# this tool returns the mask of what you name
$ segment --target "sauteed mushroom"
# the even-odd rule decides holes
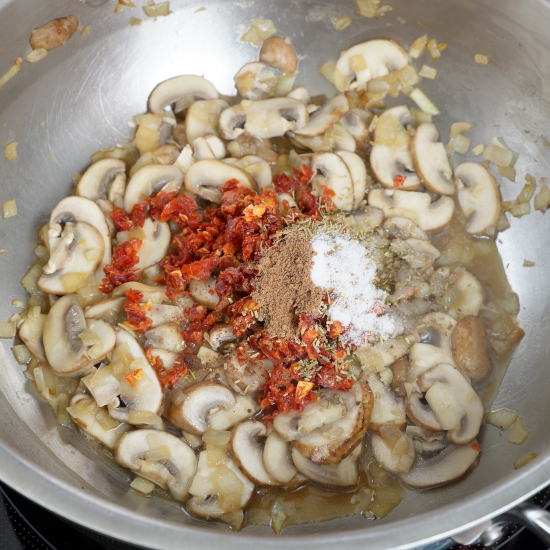
[[[259,58],[261,62],[273,67],[285,73],[290,74],[294,73],[297,68],[298,61],[296,53],[294,49],[291,45],[289,39],[278,36],[271,36],[264,41],[260,51]]]
[[[154,89],[149,97],[148,105],[150,113],[162,113],[166,107],[174,103],[178,103],[174,112],[178,112],[188,108],[190,100],[201,99],[218,99],[219,95],[213,84],[201,76],[187,75],[171,78],[161,83]]]
[[[75,195],[82,196],[94,201],[101,199],[107,199],[121,208],[126,184],[126,163],[120,159],[106,158],[93,163],[84,173],[79,181],[75,191]]]
[[[147,165],[137,171],[129,181],[124,199],[124,207],[127,212],[131,212],[133,206],[144,199],[155,195],[161,190],[167,192],[180,190],[183,184],[184,176],[180,169],[176,166],[172,165]]]

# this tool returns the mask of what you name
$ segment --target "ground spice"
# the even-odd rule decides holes
[[[265,250],[259,261],[259,275],[254,281],[254,290],[251,297],[258,305],[258,319],[265,322],[265,330],[272,336],[278,336],[288,338],[300,338],[299,327],[299,314],[318,315],[326,292],[314,285],[311,279],[311,271],[313,263],[313,251],[310,240],[303,233],[296,231],[288,234],[275,245]]]

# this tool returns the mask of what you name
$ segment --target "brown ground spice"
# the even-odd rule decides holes
[[[321,306],[325,291],[315,286],[311,279],[311,269],[313,261],[313,251],[310,240],[302,233],[295,232],[289,234],[274,246],[265,250],[259,262],[260,272],[254,282],[255,288],[252,294],[252,299],[260,305],[259,316],[265,323],[265,328],[271,336],[278,336],[290,338],[299,338],[299,314],[303,313],[312,314],[318,314]]]

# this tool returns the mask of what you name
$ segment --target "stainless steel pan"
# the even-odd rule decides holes
[[[548,34],[550,7],[545,0],[388,0],[394,10],[377,21],[358,17],[353,0],[237,0],[171,0],[172,15],[134,27],[129,25],[130,15],[145,18],[140,9],[115,14],[113,1],[95,9],[74,0],[0,0],[0,73],[8,69],[16,56],[26,56],[31,29],[56,17],[75,13],[91,30],[87,37],[73,39],[35,65],[25,63],[21,72],[0,91],[0,145],[18,141],[19,160],[9,162],[0,157],[0,201],[16,197],[20,213],[16,218],[0,222],[0,246],[9,250],[0,257],[0,310],[4,319],[16,311],[11,300],[25,296],[18,282],[32,262],[37,229],[46,221],[54,204],[71,191],[71,176],[88,166],[90,153],[127,138],[132,115],[145,110],[148,94],[158,82],[175,75],[189,73],[204,74],[223,93],[233,93],[232,77],[243,64],[257,56],[254,47],[236,42],[240,31],[253,17],[272,18],[281,34],[291,36],[297,51],[304,56],[298,82],[319,93],[334,93],[317,70],[325,62],[336,58],[340,50],[370,38],[389,37],[406,46],[424,32],[449,45],[441,60],[432,64],[440,71],[437,80],[421,85],[443,112],[436,124],[445,137],[453,121],[475,122],[474,140],[487,144],[493,136],[502,136],[511,149],[521,154],[516,166],[518,183],[502,182],[504,198],[516,197],[526,172],[536,177],[550,176],[550,38]],[[508,372],[494,406],[514,408],[524,418],[531,433],[523,447],[513,446],[491,426],[482,433],[483,456],[480,465],[458,484],[411,496],[384,520],[369,522],[359,517],[286,529],[284,537],[274,537],[267,528],[251,528],[235,535],[219,524],[208,524],[186,516],[176,503],[138,497],[128,491],[127,474],[97,460],[84,443],[56,425],[47,406],[38,401],[11,354],[9,341],[0,344],[0,478],[43,506],[89,528],[151,548],[170,549],[179,547],[270,548],[404,548],[450,535],[496,515],[525,499],[550,481],[550,385],[549,269],[550,214],[536,213],[516,221],[498,239],[510,281],[522,300],[521,318],[527,331]],[[539,452],[537,460],[514,472],[513,461],[527,451]],[[342,32],[334,31],[330,16],[352,15],[353,23]],[[475,53],[488,54],[489,66],[474,64]],[[537,262],[534,268],[522,268],[524,259]]]

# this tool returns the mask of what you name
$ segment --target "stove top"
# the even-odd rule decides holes
[[[0,482],[0,550],[80,550],[146,550],[90,531],[67,521],[30,501]],[[490,550],[548,550],[546,546],[527,530],[514,526],[509,528],[508,540],[491,546]],[[456,545],[449,547],[440,544],[422,549],[448,548],[452,550],[489,550],[481,545],[465,546]]]

